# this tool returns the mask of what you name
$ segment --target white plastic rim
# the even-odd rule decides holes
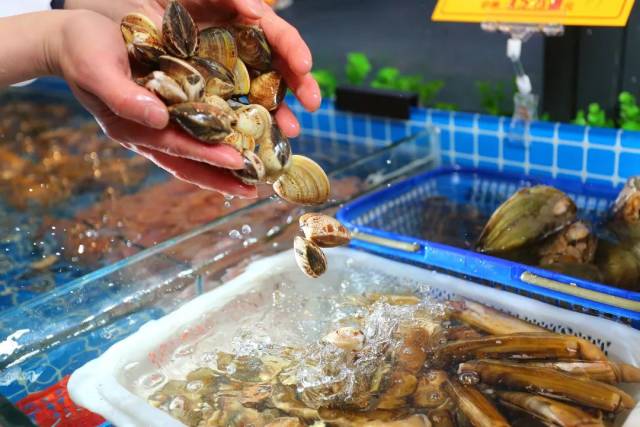
[[[534,300],[435,272],[393,261],[352,249],[339,248],[327,251],[330,271],[318,280],[309,279],[300,272],[290,251],[257,261],[247,267],[246,271],[228,283],[189,302],[177,310],[156,321],[150,321],[129,337],[115,344],[98,358],[86,364],[71,375],[68,385],[69,395],[75,403],[103,417],[119,427],[182,427],[181,423],[166,413],[153,407],[124,386],[122,377],[125,367],[133,363],[153,369],[150,355],[174,350],[183,343],[178,338],[188,330],[197,330],[202,319],[218,311],[238,295],[282,280],[282,275],[312,286],[318,286],[318,281],[329,283],[340,279],[340,273],[353,266],[375,270],[397,277],[430,284],[436,297],[449,298],[456,296],[472,299],[536,322],[556,331],[568,329],[597,343],[611,343],[607,349],[609,357],[617,361],[640,365],[640,331],[612,321],[562,309]],[[636,407],[624,423],[624,427],[640,426],[640,408]],[[624,385],[623,389],[640,399],[640,387]]]

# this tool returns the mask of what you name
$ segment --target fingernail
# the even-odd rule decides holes
[[[299,126],[297,122],[293,121],[288,121],[283,124],[279,123],[281,130],[288,138],[292,138],[297,136],[299,133]]]
[[[264,7],[262,1],[263,0],[248,0],[247,5],[250,10],[255,16],[257,18],[259,18],[263,16],[264,12]]]
[[[305,85],[296,90],[296,97],[301,101],[308,111],[312,112],[318,109],[321,103],[321,94],[316,84],[312,86]]]
[[[158,129],[163,129],[168,123],[168,113],[166,108],[158,106],[155,102],[153,103],[149,103],[145,106],[144,113],[144,121],[147,126]]]

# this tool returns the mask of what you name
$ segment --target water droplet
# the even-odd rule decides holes
[[[433,401],[437,401],[441,399],[441,395],[438,391],[434,392],[429,395],[429,399]]]
[[[389,166],[392,162],[390,159],[387,159],[386,162]]]
[[[230,208],[231,207],[231,203],[229,201],[225,201],[224,203],[224,207],[226,208]]]
[[[226,374],[232,375],[236,372],[237,368],[235,364],[236,363],[230,363],[227,367],[226,372],[228,373]]]
[[[242,234],[250,234],[252,230],[251,226],[247,224],[244,224],[241,228]]]
[[[242,239],[242,235],[241,234],[238,230],[234,229],[230,231],[228,235],[232,238],[235,239]]]

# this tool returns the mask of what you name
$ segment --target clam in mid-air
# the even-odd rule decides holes
[[[349,243],[351,239],[351,234],[339,221],[330,216],[318,213],[306,213],[299,218],[299,225],[305,237],[296,236],[294,243],[294,250],[297,264],[306,275],[312,278],[317,278],[325,272],[327,267],[327,260],[321,248],[330,248],[345,245]]]

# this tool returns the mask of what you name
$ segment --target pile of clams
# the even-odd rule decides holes
[[[515,193],[494,212],[481,233],[475,249],[479,251],[551,270],[592,281],[604,283],[631,290],[640,290],[640,177],[632,177],[626,183],[605,220],[593,225],[578,216],[577,207],[571,198],[556,188],[541,185],[522,189]]]
[[[262,30],[257,26],[237,25],[199,29],[187,10],[176,0],[171,0],[165,11],[160,32],[149,18],[139,13],[128,14],[122,19],[121,30],[130,55],[138,65],[151,71],[146,76],[136,79],[138,83],[156,94],[168,107],[172,121],[193,137],[205,143],[231,145],[243,155],[245,168],[232,172],[246,184],[270,183],[281,198],[292,203],[308,205],[322,204],[328,199],[330,190],[328,177],[319,165],[306,157],[292,154],[290,142],[282,133],[271,115],[281,103],[286,92],[286,86],[282,77],[271,65],[272,56],[270,47]],[[248,104],[242,104],[241,99],[248,99]]]
[[[149,402],[190,426],[204,427],[225,426],[283,427],[322,426],[351,427],[471,427],[603,427],[612,425],[620,413],[627,413],[637,403],[618,384],[640,382],[640,368],[610,360],[599,347],[586,339],[556,333],[472,301],[464,300],[447,301],[437,307],[415,295],[358,294],[343,302],[354,309],[354,314],[341,320],[339,327],[304,348],[276,346],[255,354],[218,353],[214,361],[191,372],[181,379],[168,380],[148,397]]]

